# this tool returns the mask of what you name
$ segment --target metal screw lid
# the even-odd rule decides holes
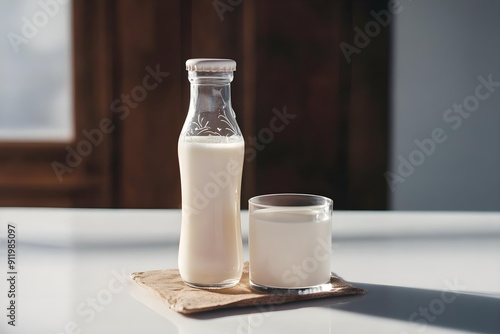
[[[186,70],[189,71],[212,72],[229,72],[236,71],[236,63],[233,59],[202,58],[195,59],[190,59],[186,61]]]

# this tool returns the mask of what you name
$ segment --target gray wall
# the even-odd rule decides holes
[[[500,210],[500,87],[493,87],[493,93],[481,87],[476,98],[476,87],[481,83],[478,78],[492,76],[493,81],[500,83],[500,0],[400,0],[403,10],[394,17],[392,27],[394,36],[392,91],[392,151],[390,157],[390,175],[396,179],[391,182],[391,208],[398,210]],[[433,130],[439,132],[434,141],[435,148],[427,141],[427,154],[415,144],[415,140],[431,138]],[[465,102],[471,111],[464,109],[467,119],[456,112],[447,110]],[[403,168],[398,172],[401,163],[400,156],[416,167]]]

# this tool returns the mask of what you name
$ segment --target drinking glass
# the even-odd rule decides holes
[[[250,286],[255,290],[260,292],[286,294],[307,294],[331,289],[330,278],[332,219],[333,201],[326,197],[307,194],[272,194],[253,197],[249,201],[249,262]]]

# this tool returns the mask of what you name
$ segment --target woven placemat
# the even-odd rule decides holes
[[[354,295],[364,294],[365,290],[356,287],[344,281],[340,278],[332,274],[330,282],[332,286],[331,290],[305,295],[282,295],[258,293],[251,289],[249,284],[248,261],[244,266],[242,277],[239,283],[234,287],[225,289],[207,290],[194,288],[186,285],[180,276],[178,269],[156,270],[141,272],[135,272],[131,274],[131,278],[138,284],[146,289],[153,291],[172,309],[183,314],[189,314],[218,309],[256,305],[275,305],[279,304],[305,300],[339,296]]]

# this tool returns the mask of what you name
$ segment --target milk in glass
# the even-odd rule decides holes
[[[331,237],[331,217],[323,211],[312,208],[288,207],[271,207],[252,212],[250,216],[249,229],[250,280],[256,284],[269,287],[286,288],[297,288],[314,286],[328,282],[330,277]]]

